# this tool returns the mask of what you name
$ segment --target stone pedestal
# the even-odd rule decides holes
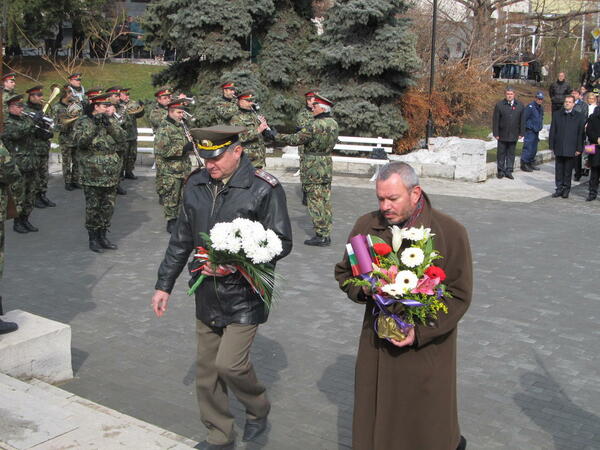
[[[3,320],[17,323],[19,327],[17,331],[0,336],[0,372],[19,378],[36,378],[49,383],[55,383],[65,381],[73,378],[71,359],[71,331],[70,326],[19,310],[12,310],[2,317]]]

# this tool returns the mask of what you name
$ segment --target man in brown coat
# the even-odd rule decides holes
[[[433,208],[418,183],[418,177],[408,163],[392,162],[383,167],[378,175],[376,187],[379,209],[359,218],[350,234],[373,234],[392,244],[391,224],[407,228],[425,226],[434,233],[434,248],[444,257],[437,263],[447,274],[445,282],[453,297],[444,299],[449,311],[427,325],[417,324],[403,341],[388,341],[379,338],[374,330],[373,299],[358,287],[341,285],[353,275],[347,253],[335,268],[335,277],[350,299],[366,305],[356,364],[353,430],[353,450],[453,450],[466,448],[466,441],[460,434],[457,410],[456,379],[456,350],[457,324],[470,305],[472,290],[472,265],[470,247],[466,230],[457,221]]]

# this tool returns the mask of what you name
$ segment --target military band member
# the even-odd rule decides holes
[[[37,156],[31,144],[32,137],[37,133],[41,135],[44,131],[37,128],[31,118],[23,114],[24,106],[22,95],[13,95],[7,99],[8,107],[8,114],[5,120],[5,127],[2,136],[3,142],[15,159],[17,167],[22,175],[15,181],[11,187],[14,198],[18,216],[14,219],[13,226],[14,231],[19,233],[38,232],[38,228],[32,225],[28,218],[33,210],[36,195],[37,181],[37,174],[36,169],[38,165]]]
[[[168,104],[171,102],[173,93],[171,89],[167,87],[164,87],[155,92],[156,104],[150,113],[149,118],[150,123],[154,133],[156,133],[158,127],[161,123],[167,116]]]
[[[125,132],[107,117],[106,113],[107,107],[111,105],[109,98],[110,94],[105,93],[91,98],[84,115],[76,121],[72,137],[78,146],[78,151],[80,182],[83,186],[86,204],[85,224],[89,237],[89,249],[100,254],[106,249],[115,249],[118,247],[107,239],[106,234],[110,226],[116,199],[116,188],[120,178],[121,162],[116,150],[116,141],[124,140]]]
[[[39,131],[33,135],[31,139],[31,144],[35,152],[37,165],[36,170],[37,174],[36,178],[37,182],[36,195],[34,206],[38,208],[54,207],[57,205],[47,197],[46,194],[48,188],[49,172],[49,167],[50,140],[53,135],[49,125],[44,119],[45,115],[43,111],[44,100],[43,95],[43,86],[38,85],[26,90],[28,98],[25,108],[25,112],[33,116],[36,128]]]
[[[332,227],[331,185],[333,168],[332,163],[332,151],[337,141],[339,130],[338,124],[331,116],[333,102],[316,93],[313,105],[313,122],[308,124],[295,134],[286,135],[267,130],[267,122],[262,122],[259,128],[261,132],[265,131],[265,136],[274,138],[276,145],[304,145],[305,171],[308,210],[312,220],[315,233],[315,236],[304,241],[304,245],[317,246],[328,246],[331,242],[330,238]]]
[[[247,156],[250,160],[254,167],[259,169],[264,167],[266,163],[266,149],[263,137],[258,128],[261,123],[259,117],[255,111],[256,109],[255,96],[252,91],[246,91],[238,95],[237,99],[238,105],[238,111],[232,118],[230,124],[233,126],[240,126],[246,128],[246,131],[240,134],[239,138]]]
[[[81,73],[72,73],[68,78],[69,89],[70,89],[73,95],[74,100],[80,103],[85,103],[87,99],[86,99],[85,95],[86,93],[84,88],[82,85],[81,77]]]
[[[81,105],[75,102],[74,103],[72,91],[66,85],[61,92],[61,96],[58,102],[53,106],[52,110],[56,128],[59,132],[58,141],[61,153],[62,165],[62,172],[66,190],[71,191],[80,187],[78,183],[76,149],[76,145],[73,141],[72,134],[74,122],[82,113]]]
[[[117,112],[121,115],[129,118],[125,123],[125,130],[127,133],[127,147],[124,159],[124,178],[133,180],[137,179],[133,172],[137,156],[137,140],[138,136],[137,123],[137,119],[143,117],[144,113],[144,105],[140,102],[134,101],[130,99],[129,88],[123,88],[120,92],[120,102]]]
[[[233,82],[228,81],[221,85],[222,93],[222,97],[218,98],[215,104],[215,109],[218,123],[229,123],[233,116],[238,112],[238,108],[236,94],[236,89]]]
[[[14,158],[0,139],[0,279],[2,278],[4,263],[4,223],[7,219],[8,199],[10,192],[9,188],[11,184],[19,179],[20,175]],[[5,322],[0,319],[0,334],[4,334],[18,330],[18,325],[12,322]],[[0,295],[0,316],[4,315],[2,299]]]
[[[187,138],[184,129],[184,119],[185,103],[178,98],[169,104],[167,117],[162,121],[157,130],[155,138],[155,153],[157,174],[156,181],[157,191],[161,199],[167,224],[167,231],[171,234],[180,211],[184,181],[191,172],[191,164],[189,154],[192,145]]]
[[[8,73],[2,76],[3,90],[2,97],[3,111],[5,117],[8,113],[7,106],[7,99],[14,95],[15,95],[16,79],[16,73]]]
[[[311,123],[314,119],[312,111],[312,105],[313,105],[315,96],[318,92],[313,89],[305,93],[305,107],[300,111],[296,117],[296,124],[297,128],[296,131],[299,131]],[[302,190],[302,204],[306,206],[307,205],[307,201],[305,185],[305,172],[303,152],[303,146],[298,146],[299,160],[299,168]]]
[[[119,172],[119,181],[117,184],[117,195],[126,195],[127,191],[121,186],[121,179],[123,175],[123,166],[125,162],[125,154],[127,151],[127,131],[125,131],[127,117],[120,115],[117,111],[119,101],[119,97],[121,89],[119,86],[113,86],[106,89],[106,93],[110,94],[108,98],[111,104],[106,107],[106,114],[113,125],[122,129],[123,133],[119,136],[119,140],[115,139],[115,143],[118,155],[121,162],[121,168]]]

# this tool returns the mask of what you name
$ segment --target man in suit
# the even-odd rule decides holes
[[[498,142],[497,151],[497,178],[503,178],[514,179],[512,174],[514,166],[516,141],[524,136],[525,132],[524,113],[523,115],[524,107],[522,103],[515,99],[515,94],[513,88],[507,87],[505,91],[505,99],[496,104],[493,115],[493,135]]]
[[[564,106],[562,110],[556,111],[553,115],[549,138],[549,146],[555,155],[555,176],[556,190],[552,197],[555,198],[559,197],[568,198],[571,186],[571,175],[574,165],[576,156],[581,155],[583,148],[583,136],[585,120],[580,113],[574,110],[575,100],[573,96],[569,95],[565,97]]]

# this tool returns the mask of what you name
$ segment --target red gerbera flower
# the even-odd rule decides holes
[[[439,278],[440,282],[445,280],[446,278],[446,274],[444,270],[442,268],[435,266],[432,265],[426,269],[425,273],[428,277],[433,278]]]
[[[384,256],[392,252],[392,247],[385,243],[376,243],[374,244],[373,245],[374,251],[379,255]]]

